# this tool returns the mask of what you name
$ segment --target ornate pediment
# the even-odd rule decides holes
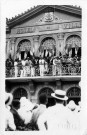
[[[47,12],[49,13],[45,13],[44,16],[37,21],[36,24],[40,24],[52,22],[54,22],[59,23],[64,22],[69,20],[63,20],[59,18],[52,12]]]

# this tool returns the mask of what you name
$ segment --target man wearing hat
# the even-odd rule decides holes
[[[53,106],[48,108],[39,118],[37,124],[38,122],[38,126],[39,130],[52,130],[52,131],[60,129],[64,129],[65,127],[65,129],[69,127],[70,127],[71,123],[69,122],[72,122],[73,117],[72,113],[68,108],[63,105],[64,101],[65,101],[69,98],[66,96],[66,92],[62,90],[55,90],[55,92],[50,95],[54,98],[55,98],[56,102],[56,105]],[[46,128],[45,124],[47,125],[47,129]]]

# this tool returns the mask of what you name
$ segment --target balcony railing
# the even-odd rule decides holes
[[[65,75],[70,76],[74,76],[81,75],[81,63],[74,63],[76,64],[70,63],[61,63],[63,64],[51,65],[45,65],[43,69],[43,66],[42,69],[39,65],[35,66],[17,66],[13,67],[15,66],[6,67],[6,78],[13,77],[31,77],[46,76],[67,76]]]

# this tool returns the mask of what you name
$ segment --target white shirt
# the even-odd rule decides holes
[[[5,129],[7,129],[8,125],[11,129],[16,130],[16,126],[15,126],[13,114],[10,112],[10,108],[9,107],[7,108],[6,106],[5,111]],[[9,108],[9,109],[8,110],[8,108]]]
[[[69,128],[72,127],[73,124],[75,124],[75,122],[73,122],[74,116],[72,112],[61,104],[55,104],[57,105],[48,108],[39,118],[37,123],[38,123],[39,130],[46,130],[45,126],[44,125],[45,122],[47,122],[47,126],[49,131],[51,130],[51,131],[65,128],[65,129],[69,127]]]
[[[18,109],[18,113],[24,122],[26,124],[30,123],[31,119],[32,119],[32,115],[31,110],[33,109],[34,105],[29,101],[28,100],[28,99],[24,100],[23,100],[20,105],[20,108]]]

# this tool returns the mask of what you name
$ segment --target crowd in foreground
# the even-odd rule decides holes
[[[50,95],[55,99],[56,103],[55,105],[50,107],[46,108],[47,100],[47,98],[45,94],[41,94],[39,98],[39,100],[40,104],[35,104],[30,101],[25,97],[21,97],[20,101],[20,105],[18,109],[17,110],[12,107],[12,105],[13,97],[11,93],[6,93],[5,106],[6,113],[5,122],[5,130],[8,131],[36,131],[34,130],[43,131],[53,131],[61,129],[70,129],[77,130],[79,131],[81,127],[80,122],[81,103],[80,101],[79,104],[80,105],[76,105],[74,101],[72,100],[65,106],[64,107],[64,102],[69,99],[68,98],[65,91],[61,90],[57,89],[59,90],[55,90],[55,92]]]

